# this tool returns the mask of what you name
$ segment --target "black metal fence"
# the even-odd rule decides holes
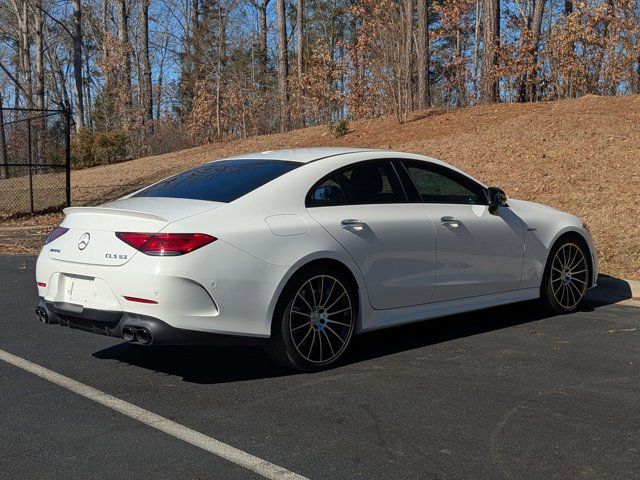
[[[0,214],[33,213],[54,210],[70,205],[70,131],[71,123],[69,109],[49,110],[18,108],[0,108]]]

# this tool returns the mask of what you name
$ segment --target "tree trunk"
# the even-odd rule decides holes
[[[119,87],[123,89],[125,108],[125,122],[128,122],[132,107],[131,69],[131,60],[130,56],[131,48],[128,29],[128,13],[126,0],[119,0],[118,17],[118,38],[122,52],[122,62],[120,76],[120,83]]]
[[[73,64],[74,78],[75,96],[76,103],[74,111],[74,118],[76,131],[80,131],[85,125],[84,119],[83,80],[83,75],[82,70],[83,66],[82,55],[82,19],[81,0],[73,0]]]
[[[29,32],[29,9],[27,0],[22,0],[17,6],[17,14],[19,37],[18,35],[19,58],[19,71],[16,76],[20,83],[25,96],[25,103],[28,108],[33,108],[33,94],[31,68],[31,44]]]
[[[484,17],[483,40],[482,65],[480,100],[481,103],[496,103],[499,99],[499,81],[495,71],[493,71],[498,64],[498,50],[500,39],[500,0],[483,0],[484,4],[483,19]]]
[[[428,9],[428,0],[417,0],[417,33],[416,37],[417,41],[416,48],[418,76],[418,109],[430,108],[431,104],[429,82],[430,55],[429,38]]]
[[[218,139],[222,138],[221,119],[221,105],[222,97],[221,92],[224,63],[226,55],[226,24],[225,15],[223,15],[222,6],[220,2],[218,2],[218,41],[217,64],[216,87],[216,126]]]
[[[288,103],[289,99],[288,84],[288,54],[285,4],[284,0],[276,0],[277,31],[278,43],[277,51],[278,71],[278,87],[280,107],[280,127],[283,132],[287,130],[289,125],[289,118]]]
[[[573,81],[571,73],[569,73],[565,82],[564,95],[565,98],[569,98],[573,97]],[[573,0],[565,0],[564,5],[564,9],[565,21],[568,21],[568,17],[574,12]],[[575,49],[575,45],[572,41],[568,43],[568,47],[567,55],[573,56]]]
[[[268,80],[268,49],[267,51],[268,26],[267,7],[271,0],[253,0],[252,3],[258,13],[259,29],[259,33],[256,58],[258,65],[257,82],[263,95],[266,92]]]
[[[66,106],[70,105],[69,96],[67,89],[67,82],[58,58],[56,54],[50,49],[48,49],[44,52],[47,56],[50,67],[52,71],[54,91],[58,104],[59,108],[66,108]],[[51,41],[50,36],[48,32],[49,44]]]
[[[530,61],[521,77],[520,84],[518,90],[518,98],[519,102],[533,101],[537,91],[537,87],[534,83],[536,74],[535,67],[537,61],[544,9],[546,0],[534,0],[534,6],[533,14],[527,18],[527,24],[526,28],[531,32],[531,42],[529,54],[530,56]]]
[[[297,72],[298,78],[301,78],[303,69],[303,25],[304,13],[303,0],[297,0],[297,66]]]
[[[413,24],[415,5],[414,0],[406,0],[406,11],[404,57],[405,64],[404,67],[404,74],[405,104],[405,114],[413,110],[413,63],[412,58],[413,36]]]
[[[93,119],[90,113],[92,106],[92,102],[91,87],[92,83],[91,70],[90,66],[91,66],[89,53],[85,49],[85,53],[84,57],[85,61],[84,66],[85,70],[85,112],[87,112],[87,116],[86,123],[89,128],[93,128]]]
[[[149,45],[149,8],[150,0],[142,0],[141,9],[141,17],[142,57],[143,92],[144,103],[143,101],[144,119],[151,133],[153,131],[153,95],[152,72]]]
[[[573,1],[571,0],[565,0],[564,5],[564,12],[565,16],[567,16],[573,13]]]
[[[102,0],[102,54],[103,60],[107,59],[109,55],[109,42],[107,41],[110,34],[109,25],[109,5],[108,0]],[[103,73],[104,89],[107,95],[111,86],[111,73],[109,69],[106,69]]]
[[[168,48],[170,38],[167,31],[164,31],[165,35],[163,47],[158,68],[158,78],[156,88],[156,120],[160,120],[162,112],[163,89],[164,73],[164,65]]]
[[[535,77],[537,76],[537,72],[535,68],[538,58],[540,38],[542,29],[542,24],[544,13],[544,9],[546,0],[535,0],[534,13],[533,12],[532,31],[533,65],[529,72],[530,78],[528,84],[528,101],[535,101],[538,91],[538,86],[535,82]]]
[[[38,0],[34,9],[35,25],[35,32],[36,74],[36,108],[44,109],[45,105],[45,83],[44,60],[44,36],[43,28],[44,22],[42,10],[41,0]]]
[[[481,0],[475,0],[475,14],[474,37],[473,51],[474,85],[474,99],[477,101],[479,97],[478,73],[479,67],[479,44],[480,26],[482,22],[482,14],[483,10]]]

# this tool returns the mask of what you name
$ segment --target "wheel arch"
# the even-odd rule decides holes
[[[281,280],[276,289],[270,303],[267,315],[268,315],[269,324],[272,325],[273,317],[275,311],[283,291],[291,281],[295,275],[307,269],[319,266],[325,266],[336,269],[345,275],[349,279],[350,285],[354,290],[357,302],[356,303],[357,311],[356,332],[359,328],[359,322],[361,322],[360,314],[363,310],[362,302],[369,297],[362,293],[365,288],[364,280],[356,264],[337,257],[325,251],[324,254],[320,254],[302,259],[290,268]]]
[[[587,255],[587,260],[589,268],[588,288],[594,286],[594,266],[592,246],[583,233],[576,229],[569,228],[557,233],[556,235],[550,244],[545,261],[544,266],[543,274],[541,278],[540,288],[543,288],[547,277],[550,258],[551,254],[560,242],[569,239],[573,239],[586,249]]]

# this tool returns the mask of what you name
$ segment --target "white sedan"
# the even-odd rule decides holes
[[[37,262],[36,280],[40,299],[36,311],[40,320],[122,338],[136,344],[170,344],[263,343],[273,360],[301,370],[317,370],[335,363],[345,352],[354,334],[427,319],[538,298],[556,314],[574,311],[597,280],[597,262],[589,230],[579,218],[540,204],[507,198],[502,190],[488,187],[447,163],[415,154],[368,149],[312,148],[258,153],[211,162],[159,182],[116,201],[96,207],[66,208],[64,221],[51,232]]]

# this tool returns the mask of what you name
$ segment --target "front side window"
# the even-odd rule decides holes
[[[343,168],[321,181],[310,190],[306,203],[308,207],[340,205],[400,203],[406,201],[402,186],[391,164],[385,160],[378,162],[364,162],[349,168]]]
[[[205,164],[199,167],[181,173],[162,181],[143,190],[133,196],[138,197],[165,197],[203,200],[228,203],[256,189],[282,175],[300,166],[302,163],[276,160],[222,160]]]
[[[486,204],[486,198],[482,186],[476,183],[452,170],[447,169],[438,165],[422,165],[418,163],[404,163],[410,177],[418,192],[422,202],[429,203],[462,204]]]

